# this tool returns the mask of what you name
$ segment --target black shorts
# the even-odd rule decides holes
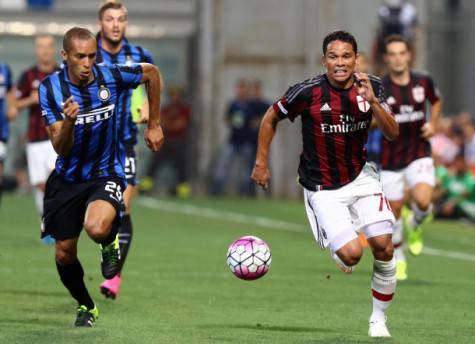
[[[103,200],[109,202],[115,209],[117,213],[115,221],[119,225],[124,209],[122,191],[124,187],[124,180],[117,177],[105,177],[79,183],[65,180],[53,172],[47,180],[44,198],[44,210],[42,232],[42,237],[50,235],[57,240],[61,240],[77,238],[82,230],[87,207],[90,202],[97,200]]]
[[[125,168],[124,170],[127,182],[127,184],[133,185],[133,186],[137,185],[137,174],[136,155],[134,147],[134,144],[130,143],[126,143],[124,144],[125,148]]]

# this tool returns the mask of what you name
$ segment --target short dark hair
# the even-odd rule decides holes
[[[324,56],[326,54],[328,45],[332,42],[337,40],[351,44],[355,54],[359,53],[358,52],[357,47],[357,43],[355,37],[350,33],[346,31],[340,30],[329,33],[325,38],[324,37],[322,48]]]
[[[100,8],[98,14],[99,21],[100,19],[101,21],[104,14],[104,12],[110,9],[124,9],[125,11],[126,17],[127,15],[127,8],[121,2],[115,1],[106,1]]]
[[[411,51],[411,47],[409,42],[401,35],[397,34],[392,34],[385,38],[383,48],[384,48],[382,52],[387,53],[387,48],[389,44],[396,42],[404,43],[406,46],[408,51]]]
[[[66,52],[70,51],[70,50],[72,46],[72,39],[87,40],[91,39],[95,40],[95,37],[93,33],[89,30],[85,28],[78,27],[74,27],[69,30],[66,33],[63,37],[63,48]]]

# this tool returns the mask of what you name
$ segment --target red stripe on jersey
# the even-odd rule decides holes
[[[316,159],[318,159],[321,173],[322,177],[322,185],[332,185],[332,181],[330,177],[330,168],[326,152],[327,150],[325,138],[324,134],[322,131],[321,124],[323,119],[320,113],[320,109],[324,104],[322,96],[322,87],[314,87],[313,90],[313,98],[318,100],[313,106],[310,112],[314,125],[314,134],[315,150],[317,155]]]
[[[384,294],[380,293],[377,291],[373,289],[372,290],[372,296],[378,300],[381,301],[386,302],[391,301],[394,295],[394,293],[390,294]]]
[[[349,180],[348,171],[345,163],[340,160],[344,160],[346,156],[345,151],[345,134],[333,134],[335,150],[336,168],[338,169],[339,181],[337,182],[344,184]],[[345,121],[341,121],[342,116],[348,116],[351,114],[342,112],[342,97],[348,97],[348,93],[344,91],[336,92],[330,87],[330,100],[331,114],[332,124],[337,125]],[[349,161],[345,162],[348,163],[352,163]]]

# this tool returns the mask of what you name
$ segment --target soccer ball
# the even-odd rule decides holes
[[[254,236],[244,236],[233,242],[230,246],[227,253],[227,263],[232,273],[238,278],[246,280],[255,280],[265,275],[269,269],[271,264],[271,254],[270,249],[266,242],[259,238]]]

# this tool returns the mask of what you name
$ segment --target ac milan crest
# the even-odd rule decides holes
[[[370,105],[368,101],[363,97],[359,95],[356,96],[356,102],[357,100],[358,107],[361,112],[365,112],[365,113],[370,109]]]
[[[412,95],[415,101],[419,103],[420,103],[424,102],[425,98],[425,91],[423,87],[421,86],[417,86],[413,88],[412,89]]]

